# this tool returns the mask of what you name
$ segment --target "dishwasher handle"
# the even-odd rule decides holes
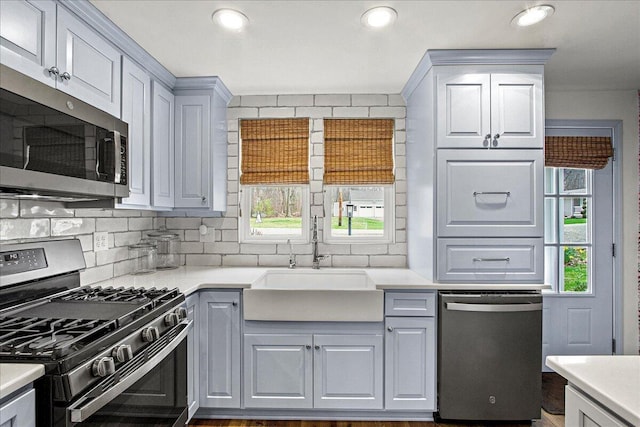
[[[480,304],[458,303],[449,302],[444,304],[447,310],[454,311],[481,312],[518,312],[541,311],[543,306],[543,303],[517,304]]]

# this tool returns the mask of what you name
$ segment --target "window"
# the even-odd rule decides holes
[[[556,293],[586,293],[591,292],[591,260],[593,243],[592,238],[593,202],[593,171],[589,169],[545,168],[545,281],[554,285]]]
[[[241,139],[240,174],[240,192],[239,239],[244,242],[251,241],[283,242],[289,239],[294,242],[303,243],[308,241],[309,231],[309,169],[308,165],[309,153],[309,118],[297,119],[258,119],[242,120],[240,124]]]
[[[392,119],[325,119],[324,124],[325,157],[324,162],[325,208],[324,241],[328,243],[349,242],[392,242],[395,227],[393,142],[394,123]]]

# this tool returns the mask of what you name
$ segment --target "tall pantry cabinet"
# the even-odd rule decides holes
[[[403,90],[407,105],[408,228],[413,230],[408,242],[409,266],[437,282],[493,283],[541,283],[544,278],[543,178],[544,114],[543,67],[554,49],[529,49],[525,50],[429,50]]]

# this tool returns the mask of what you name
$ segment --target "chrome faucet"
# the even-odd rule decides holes
[[[296,255],[293,254],[293,250],[291,240],[289,239],[288,238],[287,243],[289,247],[289,264],[288,268],[290,269],[294,269],[296,265]]]
[[[317,225],[317,216],[314,215],[313,220],[312,236],[313,252],[312,269],[319,269],[319,264],[320,260],[327,258],[327,255],[318,255],[318,248]]]

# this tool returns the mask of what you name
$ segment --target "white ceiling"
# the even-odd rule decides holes
[[[427,49],[520,48],[558,48],[546,66],[546,86],[554,90],[583,90],[640,89],[640,0],[620,1],[511,1],[422,1],[394,0],[333,1],[291,0],[287,1],[177,0],[91,0],[94,5],[127,33],[176,76],[219,76],[234,95],[308,93],[399,93]],[[394,26],[381,30],[365,29],[360,22],[361,13],[376,5],[389,5],[398,11],[398,18]],[[553,4],[556,13],[538,25],[526,28],[515,28],[510,25],[511,18],[524,8],[535,3]],[[224,6],[242,11],[250,20],[248,28],[240,33],[229,32],[215,26],[210,19],[212,12]]]

